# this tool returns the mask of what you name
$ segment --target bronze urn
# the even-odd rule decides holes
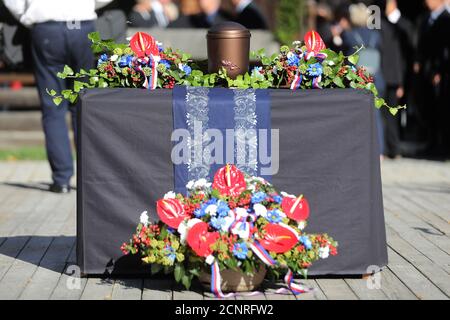
[[[209,73],[218,72],[223,66],[227,71],[227,73],[230,78],[234,79],[239,75],[245,74],[248,70],[249,66],[250,40],[251,35],[250,31],[239,23],[231,22],[224,22],[214,26],[208,31],[207,36],[208,68]]]

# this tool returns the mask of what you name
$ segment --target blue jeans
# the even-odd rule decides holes
[[[51,21],[34,25],[31,32],[32,40],[32,54],[36,79],[42,110],[42,120],[48,158],[52,171],[53,183],[60,185],[68,185],[74,171],[72,154],[68,129],[66,122],[66,114],[69,109],[71,113],[72,125],[76,138],[76,106],[71,106],[65,101],[58,107],[53,103],[52,98],[46,93],[46,89],[60,91],[69,88],[67,81],[57,77],[56,73],[63,70],[66,64],[76,71],[80,69],[91,69],[94,64],[94,57],[91,51],[88,33],[95,31],[94,21],[81,21],[79,26],[68,24],[64,22],[55,22]]]

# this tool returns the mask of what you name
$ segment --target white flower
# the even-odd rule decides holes
[[[300,230],[304,230],[306,226],[306,221],[303,220],[298,223],[298,227]]]
[[[208,183],[206,179],[202,178],[200,179],[196,181],[195,180],[194,187],[196,189],[202,189],[206,187]]]
[[[217,211],[217,205],[213,204],[210,205],[209,205],[205,208],[205,212],[209,214],[211,216],[215,216]]]
[[[112,55],[110,58],[110,61],[114,62],[118,59],[118,55],[114,54],[116,55]]]
[[[209,255],[208,257],[207,255],[205,262],[210,265],[213,263],[214,263],[214,257],[213,255]]]
[[[201,222],[201,220],[199,219],[193,218],[195,219],[185,220],[179,224],[177,230],[180,235],[180,243],[184,245],[186,242],[187,235],[190,228],[192,228],[192,226],[199,222]]]
[[[194,187],[194,186],[195,181],[194,180],[190,180],[187,184],[186,187],[188,190],[192,190]]]
[[[147,211],[145,211],[141,213],[140,218],[140,223],[144,225],[145,226],[147,226],[149,222],[149,218],[147,214]]]
[[[267,213],[267,208],[263,205],[259,203],[253,205],[253,210],[254,210],[256,215],[265,217]]]
[[[164,196],[164,199],[172,199],[176,198],[176,193],[172,191],[167,192]]]
[[[249,238],[250,232],[250,223],[248,222],[237,222],[235,226],[231,229],[232,233],[237,235],[242,239],[246,240]]]
[[[327,247],[323,247],[319,248],[319,253],[318,253],[320,258],[324,259],[328,258],[330,249],[329,250],[329,246],[325,246]]]

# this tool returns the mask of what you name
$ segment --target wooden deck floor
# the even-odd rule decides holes
[[[75,192],[68,195],[57,195],[44,191],[51,175],[46,162],[0,163],[0,299],[211,299],[212,295],[197,288],[186,292],[169,280],[84,278],[75,280],[69,276],[73,271],[70,267],[75,261]],[[411,160],[386,161],[382,164],[386,224],[389,249],[389,266],[381,272],[381,289],[368,289],[366,280],[354,278],[322,278],[310,279],[304,282],[317,289],[312,293],[301,295],[298,299],[449,299],[450,292],[450,163]],[[273,294],[274,288],[266,285],[263,295],[252,299],[297,299],[293,296],[282,296]]]

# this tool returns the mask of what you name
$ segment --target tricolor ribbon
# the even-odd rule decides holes
[[[320,85],[321,79],[322,81],[322,76],[320,75],[321,76],[314,77],[312,81],[312,84],[313,88],[318,89],[322,89],[322,87]]]
[[[158,62],[160,61],[160,57],[152,54],[151,56],[150,54],[151,70],[151,74],[148,81],[148,89],[151,90],[155,90],[157,86],[158,73],[157,70]]]
[[[293,81],[292,81],[290,89],[293,90],[295,90],[299,88],[302,82],[303,76],[301,73],[300,75],[298,71],[295,76]]]

